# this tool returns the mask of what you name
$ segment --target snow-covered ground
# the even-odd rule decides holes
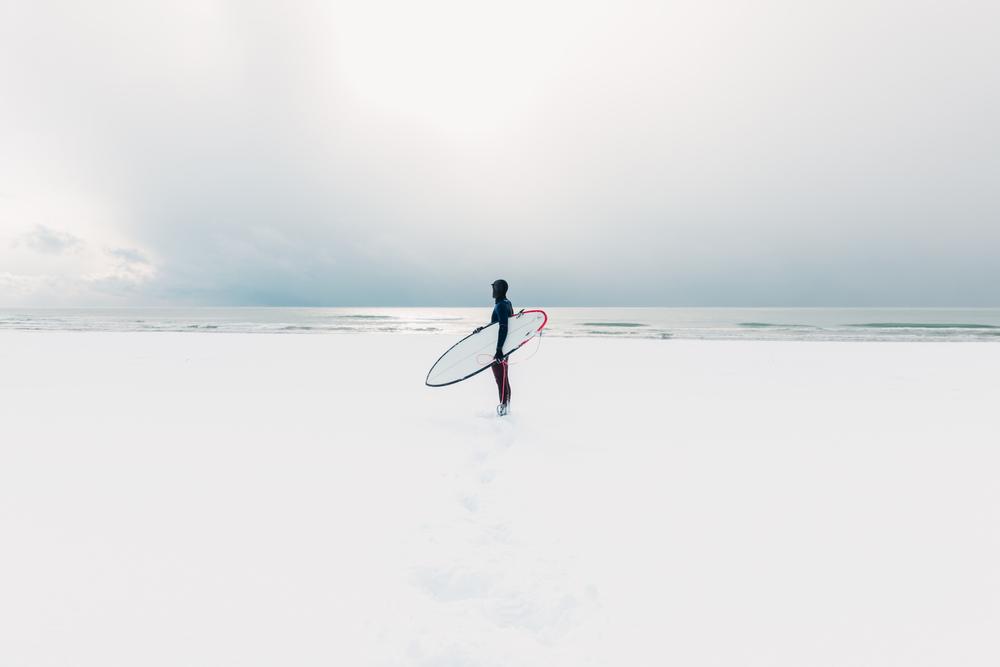
[[[919,666],[1000,664],[1000,344],[737,342],[549,339],[529,361],[512,366],[513,414],[497,419],[490,373],[442,390],[423,387],[424,374],[452,338],[414,335],[287,335],[1,332],[0,337],[0,664],[10,667],[296,665],[573,666]]]

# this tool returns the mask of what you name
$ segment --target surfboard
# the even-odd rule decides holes
[[[498,332],[497,323],[492,323],[476,333],[470,334],[448,349],[435,363],[428,372],[425,384],[432,387],[446,386],[469,378],[489,368],[494,361]],[[547,323],[547,315],[543,310],[522,310],[508,319],[508,332],[502,351],[506,358],[534,337],[539,336]]]

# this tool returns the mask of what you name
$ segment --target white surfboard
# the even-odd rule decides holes
[[[425,381],[426,385],[436,387],[449,385],[469,378],[491,366],[494,361],[498,332],[497,323],[492,323],[481,330],[462,339],[443,354],[431,368]],[[502,350],[505,358],[536,336],[540,335],[547,322],[547,315],[543,310],[523,310],[510,317],[508,323],[508,333]]]

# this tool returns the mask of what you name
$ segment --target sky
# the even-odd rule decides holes
[[[512,300],[522,305],[791,306],[1000,306],[1000,5],[995,0],[942,2],[870,0],[591,2],[518,1],[191,2],[0,0],[0,306],[216,305],[397,306],[480,304],[496,277],[510,281]]]

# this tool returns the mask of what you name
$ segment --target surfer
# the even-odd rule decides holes
[[[503,356],[503,348],[508,332],[508,320],[513,314],[513,308],[511,303],[507,298],[508,282],[502,279],[498,279],[492,283],[492,296],[495,301],[490,323],[498,323],[498,334],[496,350],[491,368],[497,384],[500,402],[497,409],[498,415],[502,416],[508,413],[511,392],[510,388],[507,359]],[[482,330],[481,326],[474,331],[477,333]]]
[[[492,282],[492,294],[494,301],[492,316],[489,324],[479,327],[450,347],[431,367],[424,382],[428,387],[444,387],[466,380],[488,369],[492,369],[497,386],[500,400],[497,410],[499,416],[508,414],[511,391],[508,365],[510,355],[522,347],[527,341],[540,336],[548,320],[546,313],[541,309],[522,310],[515,313],[507,297],[508,283],[502,279]],[[497,324],[496,333],[491,329]],[[495,353],[488,352],[495,347]]]

